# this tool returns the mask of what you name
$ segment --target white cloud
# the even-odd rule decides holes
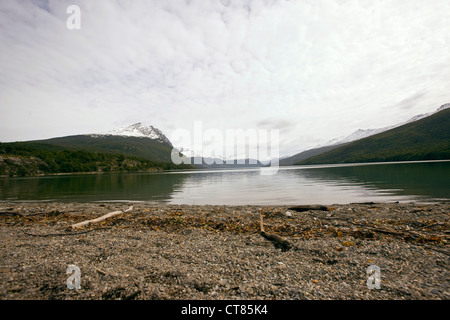
[[[284,152],[296,152],[361,128],[382,127],[403,121],[417,114],[432,111],[450,100],[450,15],[450,4],[447,0],[413,1],[324,0],[320,1],[203,1],[87,1],[23,1],[1,1],[0,6],[0,71],[0,141],[25,140],[89,132],[104,131],[139,121],[149,122],[165,132],[178,128],[192,129],[194,121],[201,120],[208,128],[257,128],[258,123],[293,124],[281,131]],[[81,30],[67,30],[66,25],[66,7],[75,3],[81,7]]]

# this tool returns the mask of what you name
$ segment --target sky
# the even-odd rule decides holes
[[[281,156],[296,153],[361,129],[379,128],[403,122],[416,115],[434,111],[450,100],[450,1],[446,0],[220,0],[97,0],[0,0],[0,138],[2,142],[32,140],[78,134],[104,132],[138,122],[152,124],[168,136],[178,129],[194,130],[194,124],[201,121],[203,130],[251,129],[279,130]],[[69,29],[66,21],[72,17],[66,10],[71,4],[80,7],[80,29]]]

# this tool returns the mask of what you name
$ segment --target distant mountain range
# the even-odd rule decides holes
[[[319,147],[311,149],[301,152],[289,157],[283,158],[279,160],[279,165],[284,166],[295,165],[305,160],[315,156],[318,155],[322,154],[328,151],[341,147],[344,144],[332,144],[334,145],[329,145],[321,147]]]
[[[173,147],[169,139],[158,129],[150,125],[136,123],[110,132],[68,136],[42,140],[6,143],[0,143],[0,175],[28,175],[58,173],[130,171],[154,171],[172,169],[249,167],[264,166],[260,161],[246,159],[234,160],[232,164],[216,164],[223,159],[202,158],[194,155],[190,158],[192,165],[187,164],[177,165],[172,163],[171,155]],[[331,140],[326,144],[280,160],[280,165],[315,164],[424,160],[450,159],[450,104],[446,104],[433,113],[416,116],[404,123],[379,129],[359,130],[346,137]]]
[[[324,144],[318,146],[317,148],[322,147],[342,144],[358,140],[377,134],[387,131],[406,124],[411,123],[430,116],[434,114],[450,107],[450,104],[445,104],[436,110],[436,111],[428,113],[417,115],[406,121],[395,125],[387,126],[382,128],[370,129],[359,129],[347,136],[342,137],[333,139]]]
[[[254,159],[245,158],[224,160],[222,158],[218,158],[204,157],[199,156],[195,157],[191,157],[191,163],[195,165],[196,167],[201,169],[204,168],[234,168],[255,167],[262,167],[264,164],[258,160]]]
[[[352,141],[349,139],[341,139],[337,143],[330,145],[305,151],[280,161],[280,165],[313,164],[324,164],[370,162],[400,161],[433,160],[450,159],[450,103],[442,106],[435,112],[415,117],[405,123],[390,127],[374,130],[366,137]]]

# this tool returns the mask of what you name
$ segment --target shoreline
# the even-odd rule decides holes
[[[289,208],[293,206],[241,205],[185,205],[142,203],[133,203],[133,210],[76,230],[68,228],[72,224],[99,217],[109,212],[128,208],[129,202],[60,203],[56,202],[14,202],[0,201],[1,273],[0,298],[4,300],[17,299],[33,300],[66,299],[100,300],[107,299],[178,300],[239,300],[298,299],[303,300],[340,299],[450,299],[449,258],[450,203],[359,203],[327,205],[325,211],[314,208],[300,212]],[[66,268],[72,264],[79,266],[81,273],[81,290],[71,290],[67,286]],[[285,251],[261,235],[259,222],[262,214],[265,231],[281,237],[293,246]],[[381,289],[369,289],[367,285],[367,268],[372,265],[380,266]]]
[[[132,173],[150,173],[167,172],[171,170],[160,170],[154,169],[156,170],[138,171],[114,171],[106,172],[102,171],[80,172],[71,172],[63,173],[65,172],[51,173],[38,173],[30,175],[23,175],[25,176],[17,175],[0,175],[0,178],[26,178],[54,176],[63,176],[68,175],[66,176],[79,175],[98,175],[109,174]]]
[[[200,171],[205,171],[212,170],[210,171],[223,170],[256,170],[262,168],[269,168],[272,166],[251,166],[245,167],[231,167],[215,168],[201,167],[178,169],[170,169],[166,170],[158,168],[140,171],[106,171],[108,172],[100,171],[81,172],[55,173],[40,173],[22,176],[18,175],[0,175],[0,178],[12,178],[35,177],[57,176],[70,175],[83,175],[110,174],[133,173],[156,173],[177,172]],[[414,160],[406,161],[402,160],[396,161],[374,162],[337,163],[333,163],[296,165],[280,165],[275,168],[279,169],[291,170],[294,169],[307,169],[318,168],[339,167],[363,166],[376,165],[399,164],[426,163],[450,162],[450,159],[437,159],[433,160]]]

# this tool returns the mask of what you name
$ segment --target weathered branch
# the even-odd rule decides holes
[[[328,207],[320,205],[297,205],[299,206],[290,207],[289,210],[293,210],[298,212],[302,212],[311,210],[328,211]]]
[[[290,242],[275,234],[270,234],[265,232],[264,230],[263,221],[263,217],[261,213],[260,218],[260,234],[266,239],[272,242],[275,246],[280,248],[284,251],[286,251],[292,248],[292,246]]]
[[[79,228],[92,223],[96,223],[104,220],[111,217],[127,212],[131,211],[133,208],[133,206],[130,206],[127,210],[123,211],[114,211],[97,218],[91,220],[87,220],[76,224],[71,225],[71,227],[72,229]]]

